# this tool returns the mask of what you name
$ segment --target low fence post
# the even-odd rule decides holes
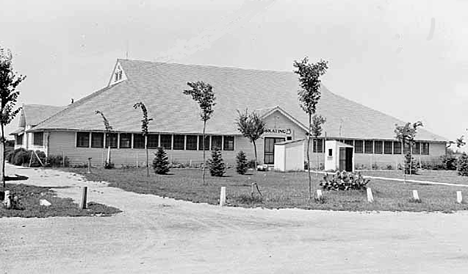
[[[89,159],[88,157],[88,168],[87,173],[91,173],[91,158],[92,160],[91,156]]]
[[[461,204],[463,200],[462,196],[462,192],[461,191],[457,191],[457,203]]]
[[[226,187],[221,187],[220,198],[220,205],[221,207],[225,205],[226,201]]]
[[[418,196],[418,191],[417,190],[413,190],[413,199],[416,201],[420,201],[419,194]]]
[[[374,201],[373,195],[371,189],[372,188],[368,188],[366,189],[367,193],[367,199],[369,203],[375,202]]]
[[[82,197],[80,205],[80,209],[86,209],[87,207],[87,188],[86,186],[81,189],[83,189],[82,193]]]

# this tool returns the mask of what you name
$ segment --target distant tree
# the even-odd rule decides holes
[[[148,115],[146,107],[143,102],[139,102],[133,105],[134,109],[141,108],[143,115],[143,117],[141,121],[142,123],[142,127],[141,125],[142,130],[142,134],[144,138],[145,145],[146,159],[146,163],[147,177],[149,177],[149,168],[148,143],[148,126],[149,122],[153,120],[152,118],[148,118]]]
[[[10,123],[21,109],[21,108],[14,109],[18,99],[20,92],[16,90],[17,86],[27,77],[20,75],[13,71],[12,62],[12,55],[10,51],[0,46],[0,121],[1,134],[0,145],[0,154],[2,165],[2,173],[1,178],[4,190],[6,186],[5,181],[5,142],[6,142],[4,129],[6,125]]]
[[[155,152],[155,157],[153,161],[153,169],[156,174],[159,174],[163,175],[168,173],[170,169],[169,167],[169,163],[168,158],[166,153],[162,147],[158,147],[156,154]]]
[[[221,152],[218,148],[214,148],[216,149],[212,151],[212,159],[208,160],[208,164],[210,171],[211,176],[220,177],[224,175],[226,168],[226,167],[222,158],[222,156]]]
[[[244,152],[240,150],[236,157],[236,169],[237,173],[242,175],[246,173],[248,169],[248,165],[246,156]]]
[[[396,135],[396,139],[402,143],[403,151],[404,151],[405,146],[409,146],[409,156],[405,156],[405,169],[404,167],[405,180],[406,182],[406,174],[413,174],[413,167],[412,160],[413,162],[412,154],[412,150],[417,132],[417,127],[423,127],[422,121],[418,121],[412,124],[408,122],[403,126],[395,125],[396,127],[394,131]]]
[[[213,108],[216,105],[215,100],[216,99],[211,85],[203,82],[202,80],[197,82],[188,82],[187,84],[191,89],[182,91],[184,94],[192,96],[192,99],[198,103],[201,110],[200,117],[203,122],[202,146],[203,154],[203,166],[202,168],[203,172],[202,179],[204,185],[205,183],[206,156],[205,149],[205,139],[206,123],[211,117],[214,111]]]
[[[318,137],[320,137],[322,133],[322,126],[326,121],[326,119],[320,115],[313,115],[312,119],[311,128],[311,136],[314,138],[315,142],[315,147],[317,163],[317,170],[316,175],[318,175],[319,165],[318,143]]]
[[[106,160],[104,166],[106,168],[112,168],[113,166],[112,162],[111,161],[111,147],[110,142],[111,138],[111,134],[113,130],[113,129],[109,122],[105,116],[104,113],[96,109],[95,114],[100,114],[103,120],[103,123],[105,128],[106,144],[108,147],[108,151]]]
[[[321,96],[320,87],[321,82],[320,77],[323,76],[328,68],[328,62],[323,60],[316,63],[309,63],[308,57],[306,57],[299,62],[295,60],[293,66],[297,69],[293,72],[299,75],[299,81],[301,89],[298,92],[299,99],[301,108],[305,111],[308,116],[307,148],[308,177],[309,189],[309,200],[312,196],[311,178],[310,169],[310,139],[312,128],[312,115],[315,114],[317,105]]]
[[[255,166],[259,165],[258,164],[257,151],[256,144],[256,140],[258,140],[265,131],[265,123],[258,114],[254,112],[248,113],[247,108],[244,114],[237,110],[239,116],[236,120],[236,124],[239,130],[244,137],[248,138],[253,145],[254,149],[255,161]]]

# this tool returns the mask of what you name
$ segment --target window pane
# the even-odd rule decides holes
[[[33,135],[33,144],[37,146],[43,146],[43,132],[35,132]]]
[[[197,148],[198,136],[192,135],[187,135],[186,138],[186,150],[197,150]]]
[[[355,140],[354,145],[355,143],[355,153],[363,153],[363,141],[361,140]]]
[[[145,148],[145,139],[143,135],[141,134],[134,134],[133,137],[133,148],[136,149],[140,149]]]
[[[399,141],[393,143],[394,147],[393,150],[393,154],[401,154],[401,142],[397,142]]]
[[[208,150],[209,148],[209,146],[210,136],[205,136],[205,150]],[[202,142],[203,136],[200,136],[199,141],[199,150],[203,150],[203,140]]]
[[[98,133],[94,132],[92,133],[91,134],[91,147],[94,148],[103,148],[104,136],[104,134],[102,133]]]
[[[316,153],[323,153],[323,139],[314,139],[313,142],[313,152]]]
[[[231,151],[235,150],[234,149],[234,136],[224,136],[224,150]]]
[[[392,154],[392,143],[394,142],[390,141],[385,141],[384,144],[384,154]]]
[[[215,148],[222,149],[222,136],[212,136],[211,149],[214,150]]]
[[[78,132],[77,135],[77,147],[89,147],[89,133],[87,132]]]
[[[108,133],[106,139],[106,148],[110,146],[112,148],[117,148],[118,138],[118,134],[116,133]]]
[[[159,135],[150,134],[149,136],[148,134],[148,148],[157,148],[159,145],[159,140],[158,142],[159,136]]]
[[[17,135],[16,138],[16,144],[18,145],[22,145],[23,143],[23,135]]]
[[[369,154],[373,154],[374,152],[374,141],[370,140],[366,140],[365,143],[365,153]]]
[[[416,141],[413,145],[412,151],[414,155],[419,155],[420,153],[420,148],[421,143],[417,142]]]
[[[429,155],[430,151],[429,150],[429,143],[422,143],[421,146],[422,146],[421,153],[423,155]]]
[[[375,148],[374,149],[374,153],[377,154],[382,154],[383,152],[383,145],[382,141],[374,141]]]
[[[174,135],[174,150],[184,150],[185,135]]]
[[[171,150],[172,148],[172,135],[162,135],[160,136],[161,140],[161,147],[162,147],[166,150]]]
[[[119,147],[122,148],[130,148],[131,146],[131,135],[133,134],[127,133],[121,133],[120,136],[120,143]]]

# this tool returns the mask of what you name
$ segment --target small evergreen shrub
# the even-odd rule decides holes
[[[449,170],[456,170],[457,168],[457,158],[452,154],[446,154],[448,155],[441,156],[442,165],[444,169]]]
[[[465,152],[459,157],[458,162],[458,174],[461,176],[468,176],[468,156]]]
[[[410,153],[407,153],[405,156],[405,174],[417,174],[418,170],[417,164],[416,160],[412,157]]]
[[[319,185],[325,190],[349,190],[353,189],[358,190],[365,190],[367,187],[367,185],[370,181],[370,179],[366,179],[358,172],[357,174],[350,172],[343,171],[339,171],[331,176],[327,173],[323,178]]]
[[[248,169],[248,165],[246,156],[244,152],[242,151],[241,151],[237,154],[236,159],[236,169],[237,173],[242,175],[246,173]]]
[[[15,165],[16,165],[20,166],[24,164],[28,164],[30,160],[31,153],[23,148],[18,148],[20,149],[15,150],[15,152],[11,163]]]
[[[222,158],[221,152],[217,147],[216,149],[212,151],[212,159],[208,160],[208,164],[211,176],[220,177],[224,175],[226,168],[226,167]]]
[[[155,152],[155,157],[153,161],[153,169],[156,174],[163,174],[163,175],[168,173],[170,169],[169,167],[169,163],[168,158],[166,153],[162,147],[158,147],[156,154]]]
[[[49,155],[47,158],[48,166],[53,167],[63,167],[61,166],[69,167],[70,164],[67,156],[63,157],[65,158],[63,159],[62,155]]]

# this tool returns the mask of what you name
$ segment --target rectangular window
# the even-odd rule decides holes
[[[198,136],[192,135],[187,135],[186,138],[186,150],[197,150],[197,148]]]
[[[148,137],[148,148],[152,148],[153,149],[158,147],[159,145],[159,135],[151,134],[149,134]]]
[[[354,146],[354,142],[353,141],[355,140],[345,140],[345,144],[347,144],[351,146]]]
[[[76,146],[79,147],[84,147],[88,148],[90,144],[89,143],[89,134],[90,136],[89,132],[77,132],[77,141]]]
[[[160,146],[164,148],[166,150],[171,150],[172,148],[172,135],[161,135],[160,138],[161,139],[160,142],[161,142]]]
[[[328,149],[328,157],[332,157],[333,153],[332,155],[332,149]]]
[[[421,144],[420,142],[415,142],[413,145],[412,151],[414,155],[418,155],[420,154],[420,150]]]
[[[118,140],[118,134],[116,133],[108,133],[106,139],[106,147],[107,149],[110,145],[111,148],[117,148]]]
[[[174,135],[174,145],[173,149],[176,150],[184,150],[185,136],[183,135]]]
[[[224,150],[229,151],[233,151],[234,149],[234,136],[224,136]]]
[[[212,136],[211,149],[213,150],[217,148],[221,150],[222,148],[222,136]]]
[[[23,145],[23,135],[17,135],[16,138],[16,145]]]
[[[316,153],[323,153],[323,140],[321,139],[313,139],[313,152]]]
[[[133,134],[133,148],[136,149],[144,149],[145,147],[145,137],[141,134]]]
[[[374,141],[374,145],[375,145],[374,149],[374,153],[377,154],[382,154],[383,152],[383,142],[381,141]]]
[[[429,143],[421,143],[421,154],[424,155],[428,155],[430,154],[429,147]]]
[[[392,143],[394,142],[390,141],[385,141],[384,144],[384,154],[392,154]]]
[[[104,146],[104,133],[91,132],[91,147],[94,148],[103,148]]]
[[[361,140],[355,140],[354,145],[355,143],[355,153],[363,153],[363,141]]]
[[[36,146],[43,146],[43,132],[35,132],[33,135],[33,144]]]
[[[393,154],[399,154],[403,153],[401,151],[401,142],[397,141],[393,142],[394,147],[393,148]]]
[[[205,136],[205,150],[209,150],[210,136]],[[200,136],[199,141],[199,150],[203,150],[203,140],[202,142],[203,136]]]
[[[370,140],[366,140],[365,143],[364,152],[367,154],[373,154],[374,152],[374,141]]]
[[[131,140],[132,134],[128,133],[121,133],[120,135],[120,139],[119,148],[131,148]]]

